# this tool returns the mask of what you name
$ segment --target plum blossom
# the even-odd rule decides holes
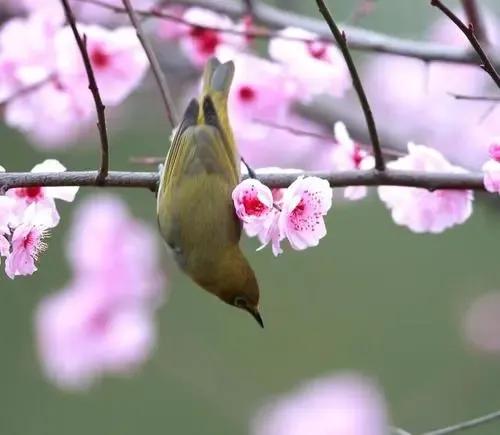
[[[32,86],[47,80],[54,71],[55,51],[53,40],[58,28],[43,16],[33,14],[26,18],[15,18],[8,20],[0,30],[0,101],[5,100],[26,87]],[[23,35],[22,39],[19,35]]]
[[[300,176],[286,189],[283,195],[282,205],[278,223],[281,238],[287,238],[294,249],[301,250],[318,245],[320,239],[326,235],[326,228],[323,217],[327,214],[332,205],[332,191],[327,180],[321,179],[317,177],[306,177]]]
[[[39,211],[45,209],[49,211],[49,218],[44,222],[47,228],[55,227],[59,223],[60,217],[55,204],[55,199],[60,199],[69,202],[73,202],[79,187],[77,186],[54,187],[36,186],[9,189],[6,194],[12,198],[16,199],[15,214],[21,216],[26,209],[30,206],[35,207]],[[48,159],[43,162],[34,166],[31,172],[35,173],[52,172],[62,172],[67,169],[58,161],[54,159]]]
[[[286,72],[296,80],[298,88],[297,95],[305,100],[316,94],[327,93],[340,97],[351,87],[351,79],[341,52],[332,44],[321,41],[317,35],[299,28],[289,27],[280,32],[281,37],[272,38],[269,45],[269,54],[272,59],[282,64]],[[305,41],[285,39],[287,38],[303,39]]]
[[[396,224],[408,227],[411,231],[419,233],[427,232],[439,233],[455,225],[464,223],[470,217],[472,210],[473,192],[469,190],[437,190],[432,192],[422,188],[381,186],[378,190],[379,197],[391,211],[392,217]],[[387,164],[390,169],[431,172],[463,173],[465,170],[448,162],[439,151],[426,146],[408,143],[408,155]]]
[[[111,30],[95,25],[79,25],[79,32],[87,37],[87,48],[103,103],[113,106],[120,104],[139,84],[147,70],[148,62],[145,54],[133,28],[128,26]],[[57,53],[57,69],[61,85],[71,89],[87,87],[88,80],[80,53],[70,27],[67,26],[58,32],[55,42]]]
[[[109,373],[126,374],[135,369],[148,358],[155,343],[155,330],[151,315],[146,309],[132,305],[114,306],[106,296],[107,288],[102,281],[77,281],[67,288],[44,299],[37,310],[35,320],[37,344],[44,370],[48,378],[60,387],[68,389],[84,389],[90,387],[99,375]]]
[[[334,132],[335,138],[338,144],[333,153],[333,162],[336,169],[341,171],[356,170],[365,170],[374,168],[374,158],[358,144],[351,139],[345,125],[341,121],[334,124]],[[366,186],[350,186],[345,189],[344,194],[345,198],[352,200],[358,200],[364,198],[367,192]]]
[[[383,396],[371,381],[359,375],[347,373],[339,375],[333,375],[317,379],[309,382],[287,395],[277,398],[260,410],[253,422],[251,429],[251,435],[327,435],[331,434],[348,435],[385,435],[389,433],[388,418]]]
[[[78,210],[71,230],[68,248],[68,256],[74,273],[72,281],[62,290],[46,298],[38,308],[35,321],[38,349],[44,371],[48,378],[61,388],[79,390],[88,388],[103,375],[112,374],[124,375],[138,369],[150,356],[156,341],[154,314],[163,298],[162,288],[164,281],[158,266],[158,252],[153,231],[131,216],[124,203],[114,196],[100,196],[83,204]]]
[[[484,176],[483,182],[486,190],[493,193],[500,193],[500,142],[497,138],[492,143],[489,148],[489,154],[491,158],[483,164],[482,169]]]

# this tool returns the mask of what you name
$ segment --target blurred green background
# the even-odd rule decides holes
[[[160,341],[152,359],[131,379],[108,378],[84,394],[62,392],[44,380],[33,344],[33,311],[42,297],[64,286],[70,276],[64,253],[66,232],[70,224],[73,205],[59,204],[62,220],[49,239],[49,250],[41,256],[37,274],[11,281],[0,273],[0,343],[0,435],[168,434],[242,435],[248,432],[249,421],[261,404],[307,379],[344,369],[359,371],[376,379],[384,390],[393,424],[416,433],[500,408],[500,356],[485,356],[471,350],[463,340],[462,321],[464,310],[477,295],[500,288],[499,248],[500,230],[498,211],[479,200],[470,221],[441,235],[416,235],[395,225],[374,194],[369,199],[355,204],[337,204],[328,217],[328,235],[317,248],[302,252],[288,251],[276,260],[269,249],[256,253],[256,240],[244,240],[245,249],[259,277],[262,293],[262,311],[267,327],[262,332],[249,317],[227,307],[194,286],[171,265],[167,265],[170,297],[159,313]],[[131,99],[122,118],[111,123],[112,169],[136,169],[127,161],[131,155],[160,155],[165,152],[168,135],[159,98],[153,93]],[[83,145],[58,152],[38,153],[22,136],[1,126],[1,164],[10,170],[28,170],[46,157],[56,157],[70,169],[96,168],[97,156],[96,135],[92,133]],[[380,0],[375,14],[362,22],[366,27],[414,37],[438,14],[426,1],[402,0]],[[115,190],[131,207],[135,215],[155,225],[153,194],[144,190]],[[281,0],[280,5],[314,14],[314,2]],[[340,18],[349,16],[356,1],[330,1]],[[469,431],[473,434],[499,434],[499,423]],[[98,189],[84,188],[77,199],[98,193]],[[500,9],[497,1],[483,2]],[[391,122],[378,115],[379,123]]]

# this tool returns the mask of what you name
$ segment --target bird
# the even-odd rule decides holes
[[[228,304],[250,313],[260,326],[265,327],[259,309],[259,286],[254,272],[239,245],[242,226],[235,212],[231,195],[233,190],[240,181],[240,159],[228,115],[227,101],[234,74],[234,63],[230,61],[223,63],[212,57],[207,63],[204,70],[200,97],[190,100],[181,121],[173,133],[170,147],[161,173],[157,197],[157,215],[159,231],[172,252],[176,262],[182,271],[201,287]]]

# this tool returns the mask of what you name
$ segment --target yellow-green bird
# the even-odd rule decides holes
[[[249,312],[263,328],[263,322],[258,308],[259,300],[259,288],[254,272],[240,249],[241,225],[235,213],[231,196],[233,190],[240,180],[240,160],[229,121],[227,109],[227,99],[234,72],[234,64],[230,62],[221,64],[217,59],[210,59],[204,71],[202,92],[200,98],[191,100],[175,133],[163,168],[157,198],[157,213],[159,228],[163,238],[172,250],[177,263],[185,273],[203,288],[229,304]]]

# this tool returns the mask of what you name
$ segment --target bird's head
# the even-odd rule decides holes
[[[240,309],[244,310],[251,314],[252,316],[263,329],[264,326],[263,321],[259,311],[259,287],[253,270],[249,267],[240,270],[238,282],[233,281],[233,285],[226,291],[220,294],[220,298],[225,302]]]

